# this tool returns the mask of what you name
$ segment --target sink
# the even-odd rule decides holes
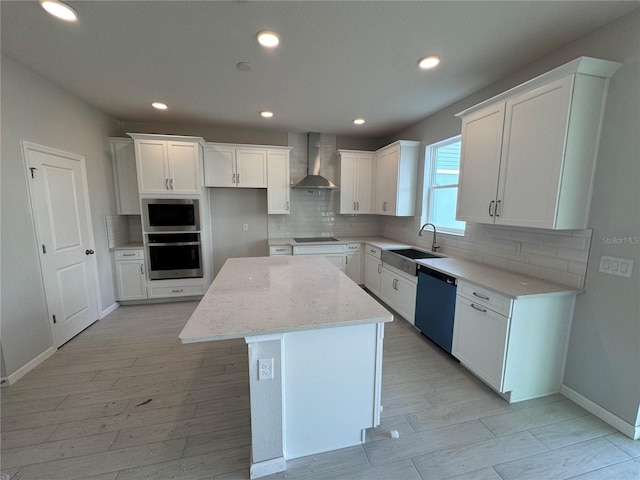
[[[381,256],[383,264],[388,264],[412,276],[417,276],[418,272],[418,264],[414,261],[418,259],[435,258],[442,258],[444,256],[411,248],[407,248],[405,249],[383,250]]]
[[[442,258],[442,256],[435,254],[418,250],[411,248],[403,249],[389,250],[392,252],[399,255],[412,259],[438,258]]]

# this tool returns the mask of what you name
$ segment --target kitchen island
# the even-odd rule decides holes
[[[380,402],[384,324],[393,320],[392,315],[325,258],[302,256],[279,256],[228,259],[180,334],[182,343],[204,342],[243,337],[248,345],[252,440],[251,479],[286,470],[286,460],[364,443],[365,429],[377,426],[380,420]]]

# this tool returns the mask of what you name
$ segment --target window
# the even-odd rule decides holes
[[[438,231],[461,235],[465,232],[465,222],[455,220],[460,162],[461,136],[456,137],[428,146],[426,151],[425,180],[425,196],[424,221],[432,223],[437,227]]]

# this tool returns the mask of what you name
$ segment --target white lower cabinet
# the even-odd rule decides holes
[[[346,254],[345,259],[345,272],[354,282],[358,284],[362,284],[362,267],[361,256],[360,252],[352,252]]]
[[[415,324],[415,308],[417,289],[417,277],[411,277],[402,273],[395,269],[382,265],[382,277],[380,298],[389,306],[411,323]]]
[[[147,291],[143,249],[137,249],[135,250],[119,250],[115,252],[115,266],[117,293],[117,301],[139,300],[147,298]]]
[[[468,369],[511,402],[515,402],[560,392],[575,294],[526,296],[513,299],[465,281],[459,281],[456,302],[452,354]]]
[[[382,263],[380,257],[381,253],[379,248],[367,244],[365,245],[364,266],[364,284],[367,289],[377,297],[381,297],[382,267]]]

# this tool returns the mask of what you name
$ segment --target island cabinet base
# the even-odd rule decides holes
[[[285,470],[287,460],[365,443],[365,429],[378,426],[380,422],[381,400],[382,354],[384,323],[360,325],[308,330],[288,333],[245,337],[248,347],[250,384],[252,441],[251,478],[256,478]]]

